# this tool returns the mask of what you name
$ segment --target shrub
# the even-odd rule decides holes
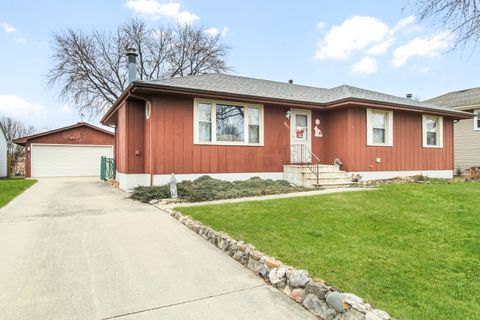
[[[275,181],[270,179],[264,180],[258,177],[254,177],[244,181],[237,181],[231,182],[212,178],[212,177],[205,175],[193,181],[183,181],[177,184],[177,191],[180,199],[190,202],[195,202],[246,197],[305,191],[310,189],[298,186],[292,186],[289,182],[282,180]],[[147,202],[153,199],[164,199],[170,197],[170,189],[169,185],[161,185],[163,186],[145,187],[136,187],[130,198],[143,202]]]

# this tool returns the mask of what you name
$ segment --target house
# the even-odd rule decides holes
[[[8,155],[7,153],[8,151],[7,144],[8,146],[6,133],[2,125],[0,123],[0,178],[6,177],[8,174],[8,168],[7,170],[8,164]]]
[[[349,174],[360,174],[365,180],[422,174],[433,177],[451,178],[453,173],[453,122],[460,119],[470,119],[470,114],[459,111],[349,86],[327,89],[221,74],[212,74],[147,81],[134,80],[135,72],[131,72],[131,83],[100,121],[116,129],[115,150],[117,177],[121,189],[130,189],[139,185],[157,185],[167,183],[173,172],[178,180],[193,179],[206,174],[219,179],[236,180],[257,176],[264,178],[298,180],[294,175],[317,172],[316,177],[338,179],[333,162],[337,160],[342,163],[341,170]]]
[[[113,157],[114,133],[83,122],[73,125],[17,139],[14,142],[25,147],[25,177],[48,177],[83,176],[98,176],[100,173],[100,159],[102,156]]]
[[[460,120],[454,124],[454,166],[462,171],[468,168],[476,166],[480,166],[480,87],[452,92],[427,100],[426,102],[453,109],[463,111],[475,113],[473,119],[464,119]]]

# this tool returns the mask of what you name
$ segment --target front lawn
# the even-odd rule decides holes
[[[454,183],[450,184],[398,184],[381,186],[378,191],[367,191],[266,201],[195,207],[182,207],[177,210],[234,237],[253,244],[260,250],[279,259],[292,266],[309,270],[314,278],[322,279],[346,291],[352,292],[401,319],[480,319],[480,183]]]
[[[36,182],[36,180],[14,179],[0,179],[0,208],[6,205],[10,201],[32,185]]]

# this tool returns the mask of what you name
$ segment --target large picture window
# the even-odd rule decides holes
[[[199,144],[245,145],[263,145],[263,106],[232,102],[195,99],[194,106],[194,143]]]
[[[393,146],[393,113],[394,112],[390,111],[371,109],[367,109],[367,145],[372,146]]]
[[[439,148],[443,147],[443,117],[438,116],[423,115],[422,119],[423,135],[423,147],[435,148]]]

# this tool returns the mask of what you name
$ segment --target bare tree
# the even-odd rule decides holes
[[[435,24],[450,29],[456,36],[456,46],[461,45],[463,46],[472,41],[477,43],[480,38],[480,0],[416,0],[416,4],[418,8],[419,16],[421,21],[431,21]]]
[[[125,55],[127,47],[133,47],[138,51],[137,65],[137,73],[140,80],[147,80],[192,75],[215,72],[225,72],[230,69],[225,61],[229,48],[223,41],[220,34],[213,35],[206,32],[205,28],[191,25],[162,26],[154,28],[147,25],[143,20],[133,19],[111,31],[97,31],[90,33],[69,29],[54,35],[53,59],[54,63],[47,76],[50,86],[60,85],[61,96],[77,105],[80,112],[95,116],[101,113],[113,103],[128,85],[128,71]]]
[[[33,126],[29,126],[22,122],[8,117],[1,117],[0,122],[5,131],[7,138],[7,153],[10,160],[10,172],[12,172],[17,162],[24,160],[25,156],[25,152],[24,147],[13,143],[13,140],[33,134],[36,130]]]

